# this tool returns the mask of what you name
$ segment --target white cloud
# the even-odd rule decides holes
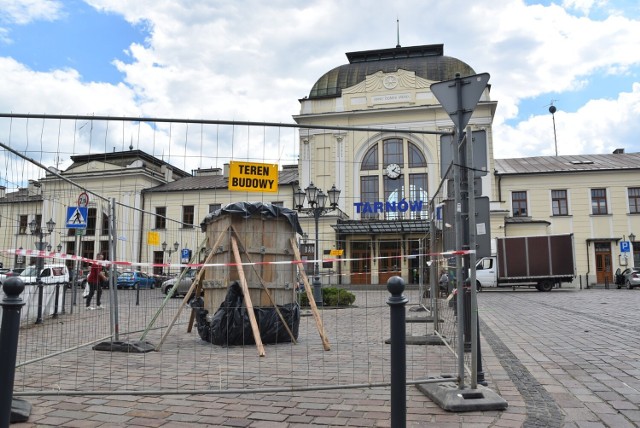
[[[72,69],[39,74],[5,58],[0,63],[0,72],[4,76],[11,72],[10,85],[0,88],[0,110],[79,114],[90,112],[119,115],[287,122],[299,111],[298,99],[307,95],[315,80],[327,71],[347,62],[344,52],[393,47],[396,43],[396,17],[400,18],[400,42],[403,46],[444,43],[445,55],[457,57],[478,71],[491,73],[492,98],[499,102],[494,128],[496,152],[501,157],[553,154],[553,133],[550,114],[529,117],[512,127],[505,124],[521,116],[521,100],[548,96],[549,100],[587,87],[598,72],[628,78],[640,67],[640,21],[617,13],[601,19],[590,19],[590,13],[614,8],[617,3],[594,0],[566,0],[562,5],[525,5],[521,0],[494,0],[430,2],[403,0],[395,2],[318,0],[305,2],[285,1],[184,2],[173,0],[138,0],[130,3],[117,0],[90,0],[90,4],[100,10],[123,15],[130,23],[145,24],[150,34],[143,44],[132,44],[128,50],[130,61],[113,61],[125,77],[122,85],[86,84]],[[623,130],[633,128],[640,118],[637,87],[627,93],[607,95],[607,99],[591,101],[576,112],[556,112],[559,153],[564,154],[580,152],[605,152],[620,145],[620,138],[629,141],[628,148],[640,149]],[[31,5],[11,14],[26,19],[42,19],[61,13],[58,2],[15,2],[11,2],[12,10],[20,9],[19,4]],[[42,12],[45,4],[55,8],[48,13]]]
[[[53,20],[58,19],[62,9],[62,2],[55,0],[0,0],[0,22],[6,22],[18,24],[24,24],[38,20]]]

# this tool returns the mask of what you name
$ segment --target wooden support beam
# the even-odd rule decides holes
[[[330,345],[325,333],[322,321],[313,296],[312,290],[305,272],[304,266],[296,240],[293,238],[290,239],[296,260],[300,263],[297,264],[299,273],[302,278],[305,289],[311,309],[313,315],[316,323],[317,329],[320,335],[323,345],[324,350],[326,351],[330,350]]]
[[[259,329],[253,308],[248,286],[244,272],[236,238],[235,236],[231,236],[231,244],[234,256],[236,269],[238,273],[240,285],[244,296],[244,301],[247,311],[258,353],[259,356],[265,356],[264,347],[262,343]]]

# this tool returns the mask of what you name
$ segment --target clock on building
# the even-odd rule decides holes
[[[391,179],[397,179],[401,174],[401,166],[395,163],[391,163],[393,164],[389,164],[386,168],[386,172],[387,176]]]

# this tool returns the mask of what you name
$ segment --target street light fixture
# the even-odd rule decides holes
[[[636,237],[635,234],[631,233],[627,236],[629,236],[629,240],[632,244],[634,242]]]
[[[52,218],[46,222],[47,232],[43,232],[39,223],[34,219],[28,224],[30,229],[31,234],[38,237],[37,248],[38,251],[43,251],[45,247],[43,241],[45,236],[50,235],[54,229],[56,224]],[[38,307],[36,324],[41,324],[43,321],[42,317],[43,295],[43,285],[41,279],[41,272],[43,268],[44,261],[42,257],[38,257],[36,263],[36,282],[38,289]],[[50,244],[49,247],[49,252],[50,250]]]
[[[311,182],[308,187],[303,190],[300,188],[294,192],[294,203],[295,207],[299,212],[303,212],[314,217],[315,227],[315,257],[313,279],[312,283],[313,287],[313,297],[317,305],[322,305],[322,286],[319,275],[319,237],[318,233],[319,227],[319,218],[324,214],[337,209],[339,196],[341,191],[333,185],[331,189],[326,194]],[[303,209],[305,197],[310,207]],[[327,197],[329,201],[329,207],[326,207]]]
[[[173,249],[169,248],[168,250],[167,247],[168,245],[165,240],[161,245],[164,252],[169,254],[168,255],[169,263],[171,262],[171,255],[173,252],[177,252],[180,244],[176,241],[173,245]],[[168,268],[168,273],[170,273],[170,268]]]

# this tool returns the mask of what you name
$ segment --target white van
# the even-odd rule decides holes
[[[45,264],[40,274],[40,279],[43,284],[65,284],[69,282],[69,271],[65,264]],[[37,267],[33,265],[26,268],[18,277],[23,281],[25,285],[33,284],[37,283]]]

